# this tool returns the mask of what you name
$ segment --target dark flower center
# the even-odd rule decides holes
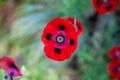
[[[102,4],[106,4],[108,5],[104,8],[108,9],[112,7],[112,4],[109,3],[109,0],[97,0],[96,3],[98,7],[99,5],[99,8]]]
[[[15,73],[14,72],[10,72],[10,76],[13,76]]]
[[[116,55],[118,57],[120,57],[120,52],[117,52]]]
[[[106,9],[110,9],[114,6],[111,4],[110,4],[106,6]]]
[[[111,9],[113,6],[110,2],[109,0],[100,0],[102,1],[98,0],[96,1],[96,5],[99,7],[103,4],[107,5],[105,7],[105,9]]]
[[[108,3],[109,0],[103,0],[104,3]]]
[[[58,35],[56,39],[57,43],[61,43],[60,44],[64,42],[65,39],[64,38],[62,35]]]
[[[115,69],[114,67],[114,71],[116,74],[119,70],[120,72],[120,63]]]

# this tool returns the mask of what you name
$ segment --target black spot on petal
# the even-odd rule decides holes
[[[116,72],[120,71],[120,64],[118,65],[116,65],[118,66],[113,69],[114,73],[118,73]]]
[[[9,67],[13,69],[18,70],[18,69],[12,62],[11,64],[10,62]]]
[[[72,39],[70,39],[70,45],[74,46],[72,45],[74,45],[74,40]]]
[[[115,68],[113,69],[116,74],[118,71],[118,70],[119,69]]]
[[[96,2],[97,6],[99,6],[100,8],[101,5],[99,1]]]
[[[108,5],[104,8],[108,9],[111,9],[113,6],[111,3],[110,5]]]
[[[61,50],[58,48],[54,48],[54,52],[58,54],[60,54]]]
[[[60,25],[59,27],[59,31],[60,30],[64,31],[65,29],[66,28],[62,25]]]
[[[48,33],[47,34],[45,37],[46,39],[50,41],[51,37],[51,35],[52,34]]]

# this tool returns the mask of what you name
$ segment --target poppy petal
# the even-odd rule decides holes
[[[84,30],[84,28],[81,22],[78,20],[72,17],[68,17],[67,20],[71,22],[71,23],[77,27],[76,31],[76,35],[82,35],[82,34]]]
[[[113,62],[108,65],[108,69],[109,73],[112,78],[120,78],[120,61],[115,61],[117,62]]]
[[[119,60],[120,62],[120,46],[113,46],[109,51],[109,53],[111,61],[114,61]]]
[[[107,2],[102,1],[104,0],[92,0],[93,5],[97,12],[101,14],[105,14],[105,13],[114,11],[117,7],[119,2],[118,0],[110,0]]]
[[[45,28],[42,33],[42,41],[43,41],[45,45],[51,44],[51,42],[53,34],[55,34],[56,31],[49,25],[50,26],[45,27]]]
[[[74,34],[71,34],[70,39],[70,41],[67,49],[71,49],[69,50],[73,53],[76,49],[78,46],[78,36]]]
[[[13,59],[5,56],[1,58],[0,61],[0,67],[4,69],[6,73],[12,76],[12,77],[21,76],[22,76],[22,74],[19,67],[17,65],[14,59]]]
[[[61,18],[54,18],[54,19],[50,21],[46,27],[50,25],[50,26],[54,28],[54,30],[66,31],[64,32],[69,33],[75,31],[75,28],[72,23],[65,19]]]
[[[48,58],[58,61],[63,61],[69,59],[71,55],[76,49],[78,45],[78,35],[81,35],[83,32],[83,28],[82,24],[78,21],[76,22],[78,27],[78,30],[76,30],[73,24],[73,22],[72,24],[74,18],[70,18],[69,17],[70,21],[67,19],[59,18],[55,18],[49,22],[43,31],[42,36],[42,40],[45,45],[44,48],[45,54]]]
[[[59,48],[52,46],[54,45],[48,45],[50,46],[45,46],[44,49],[46,56],[51,59],[58,61],[63,61],[70,58],[71,54],[72,53],[68,53],[70,52],[68,51],[64,48]]]

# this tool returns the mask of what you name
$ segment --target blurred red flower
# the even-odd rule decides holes
[[[119,2],[118,0],[92,0],[93,5],[96,10],[99,14],[105,14],[105,13],[114,11],[117,7]]]
[[[71,54],[75,51],[78,45],[78,35],[82,34],[84,29],[82,25],[79,21],[80,25],[81,24],[79,27],[78,25],[79,28],[77,32],[76,29],[74,25],[71,23],[74,23],[73,20],[70,21],[66,19],[60,18],[55,18],[49,22],[43,31],[42,36],[42,40],[45,46],[44,49],[46,56],[51,59],[58,61],[62,61],[67,59],[70,58]],[[72,16],[71,18],[73,19]],[[77,22],[78,23],[78,19]]]
[[[116,62],[111,62],[108,66],[108,70],[110,74],[111,77],[116,79],[120,78],[120,61],[114,61]]]
[[[4,56],[5,57],[0,58],[0,67],[4,69],[6,73],[7,74],[13,77],[22,76],[23,76],[23,75],[20,70],[20,69],[17,65],[14,59]]]
[[[112,62],[113,61],[119,60],[120,62],[120,46],[116,46],[112,47],[109,51],[109,55]]]

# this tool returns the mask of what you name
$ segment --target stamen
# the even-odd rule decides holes
[[[104,3],[108,3],[108,0],[103,0]]]
[[[61,35],[57,36],[56,42],[57,41],[59,43],[63,43],[64,41],[64,37]]]

